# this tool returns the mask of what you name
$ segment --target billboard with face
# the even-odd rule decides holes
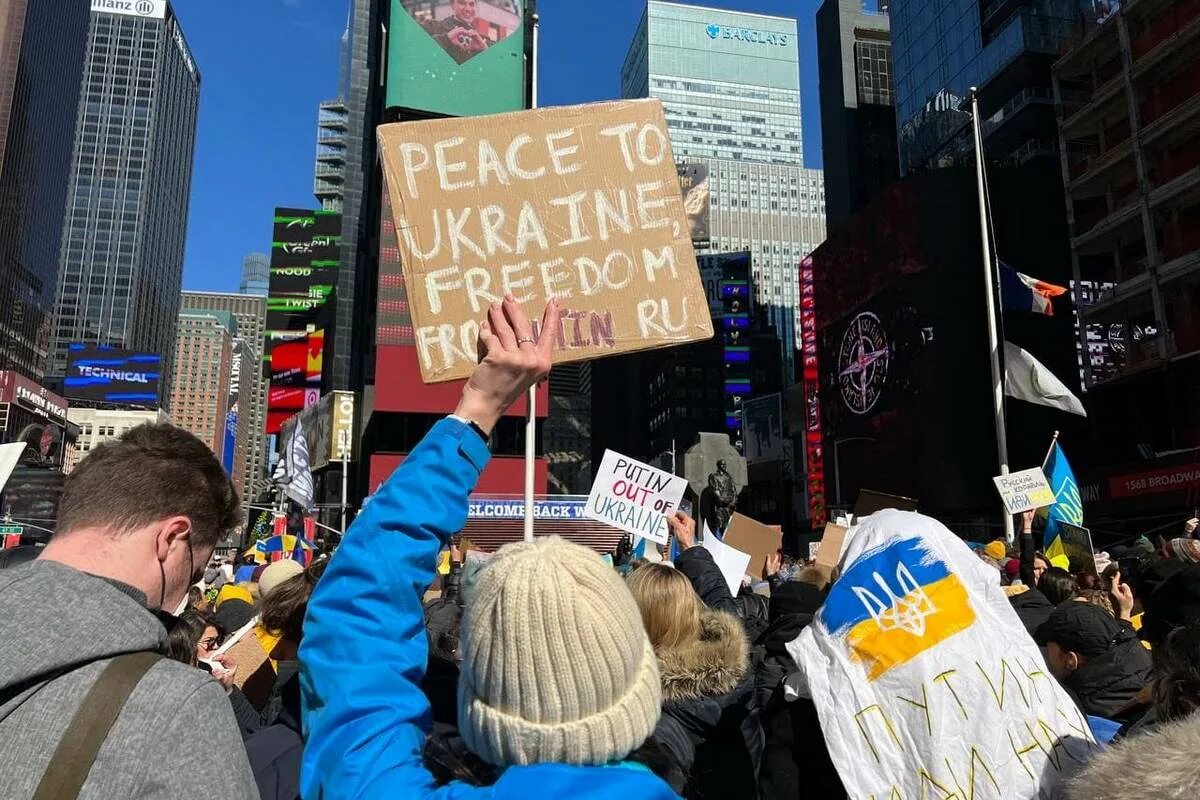
[[[526,69],[524,23],[526,0],[392,0],[391,23],[388,50],[387,106],[443,115],[468,116],[519,110],[526,106]]]

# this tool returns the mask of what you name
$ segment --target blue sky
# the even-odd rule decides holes
[[[202,94],[192,190],[184,279],[186,289],[237,291],[243,255],[253,251],[269,252],[272,210],[277,206],[311,207],[318,102],[336,96],[339,46],[349,0],[172,0],[202,75]],[[618,97],[619,69],[644,4],[643,0],[606,0],[602,3],[573,0],[539,0],[542,29],[540,67],[542,105],[557,105]],[[799,20],[805,157],[809,167],[821,166],[814,17],[820,0],[710,0],[695,3],[736,10],[795,17]]]

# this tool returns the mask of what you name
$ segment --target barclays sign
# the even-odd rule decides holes
[[[737,40],[750,43],[780,46],[786,46],[791,42],[788,34],[761,31],[713,24],[709,24],[706,28],[706,32],[710,39],[715,40],[722,39]]]

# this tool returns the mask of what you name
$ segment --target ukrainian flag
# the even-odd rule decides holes
[[[1048,557],[1053,558],[1066,555],[1062,545],[1060,523],[1066,523],[1083,527],[1083,510],[1081,496],[1076,478],[1060,444],[1056,441],[1043,468],[1046,477],[1055,495],[1055,504],[1049,507],[1044,535],[1045,551]]]
[[[851,659],[863,664],[872,682],[894,667],[904,664],[974,624],[976,616],[969,602],[966,588],[945,562],[920,539],[905,539],[859,558],[834,585],[818,617],[832,635],[844,637]]]

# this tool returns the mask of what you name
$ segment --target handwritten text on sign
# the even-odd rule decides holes
[[[666,544],[669,539],[666,517],[677,511],[687,487],[687,479],[675,476],[610,450],[606,450],[588,499],[585,516],[661,544]]]
[[[1055,504],[1055,496],[1041,468],[1033,468],[1023,471],[995,477],[994,481],[1009,514],[1016,514],[1049,506]]]
[[[661,103],[643,100],[381,126],[378,135],[395,221],[423,380],[434,383],[466,376],[477,361],[477,331],[488,305],[511,293],[536,320],[549,298],[559,300],[561,320],[556,362],[569,362],[711,338],[712,326],[690,239]]]

